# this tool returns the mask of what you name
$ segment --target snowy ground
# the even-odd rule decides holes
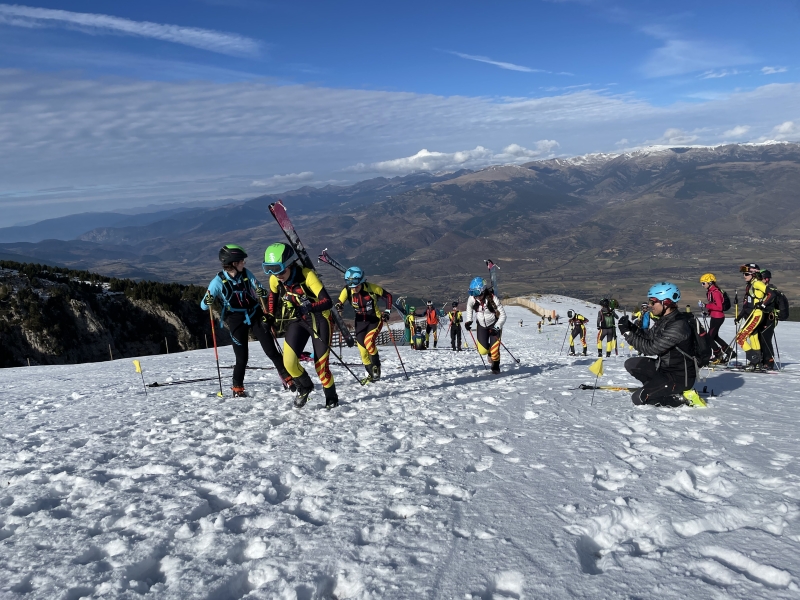
[[[217,399],[214,382],[151,390],[147,398],[130,361],[3,370],[0,406],[0,598],[264,598],[797,598],[800,573],[800,478],[797,465],[798,395],[799,324],[781,323],[777,337],[788,372],[778,375],[713,374],[704,384],[719,394],[706,409],[633,408],[626,392],[598,392],[590,407],[591,392],[573,389],[594,380],[586,368],[594,359],[594,327],[589,328],[590,359],[557,354],[567,326],[545,326],[539,335],[533,314],[512,306],[504,342],[523,362],[515,366],[504,351],[502,376],[488,376],[475,352],[452,353],[446,347],[419,353],[400,348],[412,380],[403,379],[393,347],[383,347],[386,380],[363,389],[339,366],[335,370],[343,406],[332,412],[321,410],[321,391],[303,410],[294,409],[271,371],[248,372],[249,399]],[[142,358],[146,381],[214,375],[212,350]],[[620,356],[606,360],[603,384],[631,384]],[[584,304],[551,297],[536,300],[557,309],[578,308],[593,322],[597,312]],[[266,364],[253,343],[251,364]],[[232,351],[224,348],[222,364],[233,364]],[[350,349],[347,362],[359,362]]]

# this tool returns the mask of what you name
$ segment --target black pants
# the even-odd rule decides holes
[[[776,322],[773,315],[769,315],[773,318],[766,318],[764,324],[763,329],[760,333],[761,339],[762,361],[763,364],[770,367],[774,366],[774,350],[773,341]]]
[[[452,349],[456,350],[460,350],[462,345],[462,339],[461,341],[462,334],[460,325],[455,327],[451,326],[450,333],[451,341],[451,345]]]
[[[329,364],[330,346],[332,335],[331,324],[327,316],[317,313],[311,313],[303,318],[288,324],[284,339],[284,365],[289,374],[294,378],[300,377],[306,373],[300,363],[299,358],[309,339],[311,337],[314,354],[316,372],[324,388],[330,388],[335,385]]]
[[[714,352],[726,351],[728,349],[728,345],[719,335],[720,329],[725,320],[725,317],[710,317],[709,338]]]
[[[694,379],[690,378],[687,383],[683,374],[676,376],[681,380],[677,381],[670,373],[661,372],[656,370],[656,359],[644,357],[633,357],[625,361],[625,368],[630,374],[642,383],[643,387],[633,393],[631,397],[634,404],[638,405],[647,404],[657,406],[677,407],[686,404],[680,394],[694,385]]]
[[[236,312],[229,312],[225,317],[224,322],[230,333],[236,362],[233,372],[232,381],[233,388],[243,386],[245,372],[249,355],[248,337],[251,327],[255,337],[259,342],[264,352],[276,368],[282,379],[286,376],[286,371],[283,366],[283,359],[280,354],[276,341],[271,332],[262,322],[262,314],[260,308],[251,319],[251,325],[247,325],[244,313]]]
[[[489,333],[489,328],[484,327],[478,323],[476,326],[476,334],[478,350],[481,355],[489,355],[491,361],[499,364],[500,358],[500,338],[497,336]]]

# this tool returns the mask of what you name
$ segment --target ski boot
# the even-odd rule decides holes
[[[245,390],[246,389],[242,386],[234,386],[230,389],[232,389],[234,399],[235,398],[244,398],[248,397],[248,395]]]
[[[574,346],[570,346],[568,355],[571,356],[576,356],[576,354]]]
[[[583,349],[583,356],[587,356],[587,349],[585,346]]]
[[[366,364],[364,366],[367,375],[368,376],[361,380],[362,385],[365,385],[374,381],[373,376],[373,372],[372,363]]]
[[[611,353],[612,352],[608,351],[606,353],[606,358],[611,357]]]
[[[371,356],[371,377],[373,382],[379,381],[381,377],[381,361],[380,356],[376,354],[377,355]]]
[[[437,348],[438,342],[438,340],[434,340],[434,348]]]
[[[314,389],[314,385],[308,374],[304,372],[301,376],[297,377],[294,381],[297,389],[297,396],[294,401],[294,406],[298,408],[302,407],[307,403],[309,396]]]
[[[603,356],[602,349],[598,349],[598,357],[602,357]]]
[[[326,402],[325,408],[329,410],[338,406],[339,404],[338,395],[334,384],[330,388],[323,388],[325,396]]]
[[[708,407],[706,403],[693,388],[689,390],[684,391],[682,395],[687,405],[693,407],[701,408]]]
[[[288,389],[292,392],[296,392],[297,388],[292,377],[286,371],[282,371],[284,372],[279,373],[283,383],[284,389]]]
[[[496,361],[491,361],[491,373],[494,374],[500,374],[500,361],[498,360]]]

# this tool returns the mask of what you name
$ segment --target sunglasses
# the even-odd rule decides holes
[[[652,306],[653,306],[657,304],[662,304],[662,301],[655,299],[650,299],[649,301],[649,305]]]

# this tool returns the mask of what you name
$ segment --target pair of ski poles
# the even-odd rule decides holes
[[[470,327],[468,330],[473,341],[473,343],[482,361],[484,368],[487,369],[488,367],[483,356],[480,352],[480,350],[475,338],[472,332]],[[517,364],[520,364],[521,361],[514,356],[511,352],[505,345],[498,336],[498,341],[500,344]]]

